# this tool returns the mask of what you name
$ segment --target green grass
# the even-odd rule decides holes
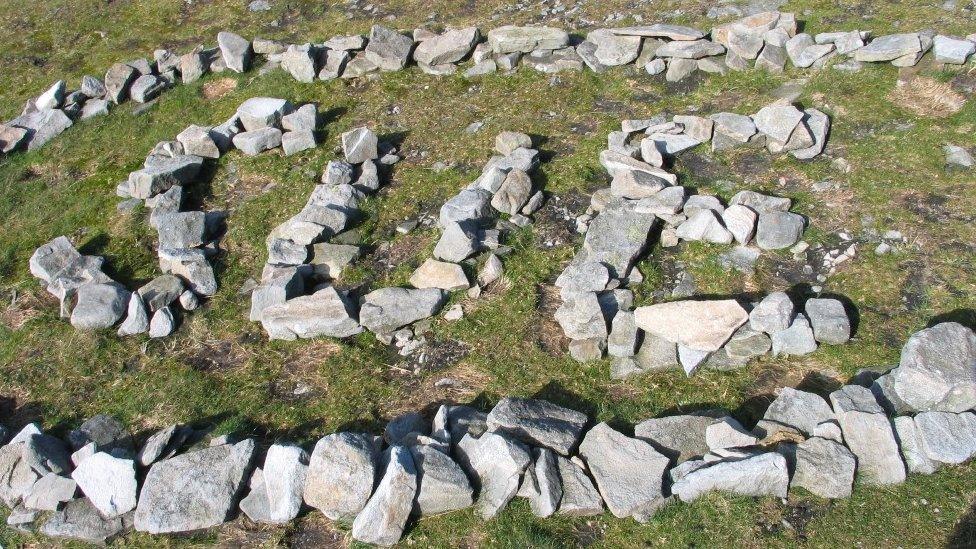
[[[972,173],[944,171],[942,144],[976,145],[974,105],[946,118],[922,118],[888,100],[898,74],[892,67],[870,67],[855,75],[839,72],[737,73],[709,78],[685,91],[621,68],[604,75],[562,73],[555,79],[523,69],[513,76],[493,75],[470,81],[459,76],[436,78],[412,70],[362,82],[297,83],[282,73],[213,76],[166,93],[159,103],[138,116],[125,104],[107,117],[78,124],[40,151],[0,159],[0,421],[16,425],[34,419],[60,435],[94,413],[111,413],[141,433],[173,422],[191,421],[224,433],[309,443],[325,433],[346,428],[380,431],[385,420],[401,411],[457,400],[488,407],[502,395],[536,395],[580,410],[626,430],[641,419],[706,403],[727,407],[749,421],[776,387],[813,379],[842,382],[861,368],[891,365],[908,335],[939,315],[971,309],[976,279],[971,263],[975,238]],[[247,279],[260,276],[267,232],[300,209],[346,129],[367,123],[381,134],[401,136],[403,157],[388,186],[366,204],[360,240],[371,246],[390,240],[409,257],[393,271],[380,271],[365,257],[347,277],[347,283],[400,284],[428,254],[438,236],[431,230],[393,237],[402,220],[433,211],[477,175],[499,130],[518,130],[544,137],[540,179],[556,205],[588,202],[589,193],[607,182],[596,157],[620,119],[670,113],[755,112],[784,81],[808,76],[801,103],[830,112],[834,120],[828,154],[851,162],[851,174],[834,172],[828,158],[803,163],[750,149],[712,155],[703,146],[678,160],[681,181],[727,198],[741,189],[764,190],[794,197],[796,210],[810,218],[807,242],[829,242],[837,231],[901,230],[912,242],[893,255],[875,256],[869,243],[824,288],[849,297],[859,308],[860,324],[854,341],[799,359],[766,359],[737,372],[705,372],[689,380],[673,372],[611,381],[608,360],[579,365],[567,357],[543,295],[580,242],[554,215],[510,236],[505,287],[466,305],[466,316],[456,323],[433,321],[428,338],[437,343],[463,342],[470,349],[461,361],[413,376],[401,372],[397,357],[368,334],[346,341],[268,342],[260,326],[247,321],[249,298],[236,292]],[[287,158],[272,153],[249,159],[233,152],[221,159],[212,183],[192,190],[205,207],[230,211],[216,297],[187,317],[176,335],[163,341],[119,340],[112,332],[80,333],[58,318],[57,305],[27,272],[27,260],[37,245],[65,233],[88,253],[104,255],[111,275],[134,287],[157,274],[153,235],[142,213],[117,214],[113,189],[158,141],[172,138],[187,125],[222,123],[245,98],[264,95],[317,104],[334,114],[317,149]],[[668,507],[646,525],[611,517],[534,519],[522,501],[487,523],[467,511],[425,519],[410,530],[405,543],[435,547],[698,546],[965,546],[974,540],[951,537],[976,495],[975,467],[965,465],[885,489],[858,487],[852,499],[833,503],[796,493],[787,503],[712,495],[693,504]],[[223,29],[288,40],[366,31],[373,20],[358,15],[347,19],[345,6],[306,1],[276,2],[269,13],[249,14],[243,2],[59,2],[44,0],[0,5],[1,113],[8,117],[59,76],[75,85],[83,73],[101,74],[111,62],[148,55],[160,44],[184,50]],[[912,30],[931,27],[957,34],[972,32],[971,20],[939,10],[938,3],[861,2],[861,10],[833,2],[807,0],[788,3],[814,29]],[[719,294],[779,290],[790,284],[775,268],[791,261],[789,254],[763,254],[754,277],[722,271],[714,257],[723,247],[701,245],[665,252],[656,247],[641,264],[640,304],[664,287],[664,261],[682,261],[694,275],[701,292]],[[135,547],[223,543],[286,544],[312,532],[349,531],[313,514],[284,530],[237,526],[184,538],[133,536],[116,544]],[[491,15],[507,4],[495,0],[464,5],[406,0],[380,7],[400,28],[413,27],[435,12],[444,23],[492,26]],[[633,9],[616,1],[583,6],[581,15],[594,20]],[[667,9],[684,9],[677,22],[705,22],[698,3],[671,1]],[[224,77],[236,80],[236,88],[220,98],[205,99],[203,87]],[[6,529],[0,532],[3,546],[53,544]],[[501,15],[501,22],[529,22],[535,14],[527,10]],[[830,178],[841,190],[815,193],[812,183]],[[460,390],[434,387],[442,376],[461,380]],[[472,136],[462,130],[476,120],[485,126]],[[454,166],[439,174],[430,169],[438,161]],[[292,393],[300,384],[310,390],[298,398]],[[942,81],[958,75],[932,72]]]

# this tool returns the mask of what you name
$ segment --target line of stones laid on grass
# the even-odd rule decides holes
[[[684,115],[622,121],[620,131],[611,132],[600,160],[611,179],[610,186],[593,193],[589,212],[576,221],[585,235],[582,247],[556,280],[563,302],[554,315],[569,340],[569,354],[579,361],[598,360],[607,352],[613,357],[611,371],[615,379],[646,371],[681,368],[690,376],[700,367],[728,370],[742,367],[765,353],[799,355],[815,352],[819,343],[842,344],[851,337],[851,323],[843,303],[835,299],[809,299],[802,314],[784,292],[774,292],[753,307],[750,314],[737,300],[686,300],[634,308],[634,292],[627,287],[639,285],[644,278],[635,264],[651,245],[660,225],[660,242],[663,247],[677,246],[681,240],[738,245],[731,254],[752,265],[762,250],[781,250],[798,244],[807,220],[790,210],[792,200],[746,190],[735,194],[727,207],[715,196],[691,195],[666,168],[676,154],[708,142],[714,152],[740,147],[764,147],[773,154],[788,153],[800,160],[810,160],[822,154],[830,131],[830,117],[813,107],[802,111],[782,99],[749,116],[726,112],[704,117]]]
[[[141,103],[153,100],[169,87],[197,80],[206,73],[228,70],[240,73],[250,69],[255,55],[265,55],[269,68],[280,67],[301,82],[368,76],[377,72],[403,70],[412,60],[427,74],[440,75],[456,74],[461,63],[473,63],[463,73],[468,77],[516,69],[520,63],[544,73],[588,69],[601,73],[614,66],[631,65],[652,75],[664,73],[668,81],[678,81],[698,71],[716,73],[755,68],[782,73],[788,62],[795,67],[819,69],[830,66],[840,70],[858,71],[864,62],[889,62],[898,67],[913,66],[931,49],[937,63],[961,65],[976,51],[976,34],[960,39],[925,31],[872,37],[868,31],[823,32],[818,34],[798,33],[795,14],[770,11],[757,14],[714,27],[710,32],[666,23],[589,31],[582,42],[559,28],[502,26],[489,31],[484,42],[478,27],[450,28],[439,34],[423,28],[414,29],[412,36],[375,24],[368,35],[336,36],[322,43],[287,44],[259,38],[250,41],[229,31],[217,34],[217,48],[198,47],[183,56],[167,50],[155,50],[152,63],[145,58],[111,66],[102,80],[85,75],[79,89],[69,93],[63,80],[26,104],[22,115],[0,125],[0,152],[8,153],[19,148],[35,150],[71,126],[74,121],[108,113],[109,106],[130,98]]]
[[[791,490],[803,489],[823,498],[849,498],[854,484],[892,485],[904,482],[909,473],[931,474],[941,467],[962,464],[976,454],[976,333],[956,322],[942,322],[912,335],[902,350],[900,364],[887,373],[863,372],[827,397],[783,387],[751,431],[724,409],[646,419],[635,426],[632,437],[584,414],[541,399],[502,398],[488,414],[468,406],[442,405],[431,421],[414,412],[390,420],[382,436],[344,431],[319,438],[310,454],[298,445],[278,441],[269,447],[259,468],[255,441],[220,437],[184,453],[179,452],[203,436],[188,426],[172,425],[147,437],[138,451],[125,427],[109,416],[95,416],[69,435],[69,446],[30,423],[0,450],[0,498],[11,509],[7,524],[51,536],[103,542],[132,529],[159,535],[212,528],[236,518],[238,509],[258,523],[287,524],[310,506],[334,521],[350,523],[354,540],[384,546],[396,544],[415,519],[471,507],[486,521],[500,514],[514,497],[525,497],[537,517],[601,515],[607,510],[616,517],[648,522],[659,509],[676,501],[692,502],[707,492],[719,491],[743,496],[788,498]],[[7,437],[0,425],[0,441]]]
[[[438,223],[442,231],[432,255],[409,277],[411,288],[391,287],[376,289],[356,299],[332,285],[360,254],[360,247],[327,242],[347,229],[360,217],[359,202],[367,194],[377,191],[381,184],[375,161],[378,155],[376,135],[364,127],[342,134],[345,161],[330,161],[303,211],[275,228],[266,240],[269,252],[260,283],[252,292],[250,320],[260,321],[271,339],[285,339],[352,336],[368,329],[384,342],[410,340],[409,326],[439,313],[451,291],[467,290],[471,298],[480,295],[481,288],[501,278],[503,267],[497,254],[489,253],[478,274],[476,284],[472,285],[463,265],[475,268],[478,261],[472,258],[484,250],[498,250],[506,229],[531,224],[529,216],[543,204],[542,190],[534,190],[530,175],[538,165],[538,151],[532,148],[531,136],[516,132],[503,132],[495,138],[496,153],[486,164],[479,177],[441,206]],[[508,215],[508,220],[498,220],[500,214]],[[454,317],[464,313],[457,307]]]
[[[75,328],[87,330],[111,328],[122,320],[117,332],[120,337],[146,333],[153,338],[167,337],[178,325],[177,302],[185,312],[198,308],[200,298],[211,297],[218,289],[211,260],[219,253],[218,242],[223,230],[224,212],[184,211],[184,187],[198,180],[206,162],[213,161],[235,148],[250,157],[281,146],[285,156],[316,147],[317,109],[312,103],[296,108],[284,99],[252,98],[241,104],[233,117],[218,126],[210,127],[190,125],[173,140],[158,143],[148,156],[142,168],[131,173],[126,181],[119,184],[116,191],[119,196],[130,198],[119,205],[130,210],[142,202],[152,210],[147,221],[157,231],[159,264],[163,273],[132,293],[102,271],[103,258],[81,255],[65,236],[59,236],[36,250],[29,262],[30,270],[60,302],[61,317],[69,319]]]

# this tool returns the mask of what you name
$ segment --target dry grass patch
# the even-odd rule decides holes
[[[899,80],[895,88],[889,95],[889,100],[896,105],[920,116],[932,118],[946,118],[960,111],[965,104],[966,98],[957,92],[948,84],[927,77],[913,76],[906,80]]]
[[[219,99],[237,88],[237,82],[235,79],[227,78],[223,78],[207,82],[202,89],[202,94],[204,98],[210,100]]]
[[[8,303],[0,312],[0,324],[14,331],[18,330],[25,324],[31,320],[41,315],[41,310],[47,307],[43,300],[33,292],[20,293],[15,289],[8,292],[0,293],[0,301]]]

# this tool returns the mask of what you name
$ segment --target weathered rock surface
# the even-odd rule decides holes
[[[777,453],[763,453],[753,457],[716,462],[693,471],[675,481],[671,488],[671,492],[683,501],[690,502],[710,491],[720,491],[738,495],[758,497],[765,496],[786,498],[789,485],[789,475],[785,458]]]
[[[523,473],[532,461],[528,449],[521,443],[496,433],[486,432],[477,439],[466,433],[454,449],[458,461],[475,483],[479,491],[476,507],[479,515],[485,519],[492,519],[510,502],[518,490]]]
[[[386,458],[388,462],[383,476],[379,481],[375,492],[353,522],[352,529],[353,538],[362,542],[383,546],[391,546],[398,542],[402,536],[406,522],[410,515],[417,489],[417,470],[410,452],[406,447],[394,446],[388,450]]]
[[[295,338],[334,337],[342,338],[351,336],[362,332],[362,328],[351,312],[351,307],[346,298],[336,291],[334,287],[329,286],[310,295],[292,298],[283,303],[269,305],[261,310],[260,321],[272,339],[294,340]]]
[[[412,514],[420,516],[429,516],[468,507],[473,503],[473,490],[469,480],[460,466],[449,456],[429,445],[414,445],[409,448],[418,472],[418,488]]]
[[[350,520],[357,516],[366,504],[372,493],[378,465],[377,449],[371,437],[363,434],[343,432],[325,436],[317,442],[310,457],[303,496],[306,503],[322,512],[325,516],[333,520]]]
[[[104,518],[113,518],[123,515],[136,508],[137,500],[137,486],[135,466],[133,460],[116,458],[104,452],[99,452],[80,462],[71,475],[81,490]]]
[[[957,322],[945,322],[915,333],[903,347],[899,367],[892,371],[894,391],[903,402],[918,411],[935,411],[962,412],[976,407],[976,333]]]
[[[693,300],[686,300],[639,307],[635,311],[635,319],[638,327],[645,331],[672,342],[697,350],[710,352],[718,350],[740,326],[748,320],[748,316],[744,309],[734,300],[697,301]]]
[[[801,487],[823,498],[845,498],[850,496],[856,467],[856,457],[844,445],[824,438],[814,437],[801,443],[796,447],[795,460],[795,469],[791,483],[791,487]]]
[[[87,498],[80,498],[67,503],[63,509],[53,514],[39,529],[42,534],[53,537],[75,539],[92,543],[102,544],[123,531],[123,521],[119,517],[108,519],[103,518]]]
[[[891,424],[883,409],[877,402],[870,390],[861,386],[847,385],[841,389],[830,394],[830,399],[836,418],[842,429],[845,442],[857,458],[857,473],[860,480],[869,484],[895,484],[903,482],[905,478],[905,470]]]
[[[434,288],[417,289],[399,288],[382,288],[365,295],[362,301],[360,311],[360,321],[363,326],[375,333],[388,333],[419,320],[432,316],[440,310],[446,298],[446,293],[442,290]]]
[[[851,325],[844,306],[839,300],[827,298],[811,298],[806,301],[804,309],[813,330],[815,339],[819,342],[834,345],[846,343],[851,337]]]
[[[576,461],[565,458],[561,456],[556,456],[558,472],[562,490],[562,495],[559,505],[559,513],[574,516],[588,516],[601,514],[604,508],[602,498],[581,464]]]
[[[663,478],[669,462],[668,458],[657,451],[649,443],[626,436],[614,430],[605,423],[600,423],[588,431],[580,446],[580,455],[585,461],[609,510],[617,517],[622,518],[637,515],[650,516],[663,502]]]
[[[588,420],[585,414],[559,406],[543,400],[506,397],[497,404],[487,416],[487,424],[489,431],[496,432],[513,437],[531,445],[549,448],[563,455],[569,455],[577,445]]]

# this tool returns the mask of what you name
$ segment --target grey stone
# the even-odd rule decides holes
[[[621,205],[607,208],[591,221],[583,243],[582,256],[586,261],[603,263],[608,269],[612,277],[623,277],[629,272],[636,258],[647,246],[648,236],[656,221],[654,216],[637,214],[633,205]]]
[[[561,456],[556,456],[557,467],[562,490],[562,496],[559,502],[558,513],[571,516],[589,516],[602,514],[604,508],[601,496],[581,464]]]
[[[817,342],[835,345],[842,344],[850,340],[851,330],[851,325],[844,306],[839,300],[827,298],[810,298],[805,304],[805,312],[811,324]]]
[[[566,47],[561,49],[551,50],[536,50],[523,57],[523,63],[528,66],[540,72],[548,74],[555,74],[567,70],[581,71],[585,66],[573,47]]]
[[[23,495],[23,506],[27,509],[41,511],[56,511],[60,505],[74,499],[77,488],[77,484],[75,480],[51,472],[43,476],[35,482],[28,492]]]
[[[769,406],[763,416],[763,420],[794,428],[809,436],[813,436],[818,425],[835,419],[833,411],[823,398],[813,393],[798,390],[784,386],[779,392],[778,396]],[[766,433],[760,433],[761,436],[770,436]]]
[[[91,330],[109,328],[121,319],[127,308],[130,293],[120,285],[113,283],[91,283],[77,289],[77,301],[70,317],[71,325],[78,329]]]
[[[976,43],[969,40],[954,38],[942,35],[936,35],[933,40],[933,51],[936,62],[943,63],[960,65],[966,63],[967,58],[976,52]]]
[[[765,250],[776,250],[791,247],[799,241],[803,233],[805,222],[803,216],[789,212],[769,212],[759,214],[756,235],[756,245]]]
[[[282,132],[278,128],[263,128],[252,131],[247,131],[239,133],[232,138],[233,145],[243,153],[250,156],[254,156],[268,150],[281,146],[282,142]]]
[[[743,427],[738,421],[731,417],[726,416],[708,425],[705,430],[705,441],[710,451],[722,450],[727,448],[731,448],[755,445],[759,440]]]
[[[573,295],[584,292],[597,292],[605,289],[609,280],[609,273],[603,264],[591,261],[578,262],[574,261],[568,265],[555,281],[556,287],[560,288],[562,297],[566,299]]]
[[[636,60],[640,52],[642,39],[638,36],[629,36],[616,34],[610,29],[597,29],[587,33],[586,40],[596,45],[594,55],[599,63],[606,66],[617,66],[631,63]]]
[[[856,466],[855,456],[843,444],[815,436],[796,446],[795,465],[791,487],[801,487],[822,498],[848,498],[851,494]]]
[[[460,466],[446,454],[429,445],[412,445],[410,450],[418,475],[418,487],[412,513],[418,516],[429,516],[469,507],[473,502],[473,490],[469,480]]]
[[[894,391],[903,402],[917,411],[942,411],[959,413],[976,407],[976,335],[968,328],[955,322],[945,322],[920,331],[912,335],[902,350],[899,367],[892,371]]]
[[[168,248],[173,249],[198,247],[204,243],[206,227],[205,218],[205,213],[197,210],[181,212],[164,213],[155,217],[155,224],[157,228],[160,248]],[[171,302],[177,298],[182,289],[172,295]]]
[[[736,241],[741,244],[748,244],[751,240],[755,232],[757,214],[751,209],[745,206],[733,204],[726,208],[722,215],[722,220],[728,232],[732,234]]]
[[[365,295],[361,303],[360,320],[363,326],[375,333],[389,333],[399,328],[431,316],[437,313],[443,305],[446,299],[446,292],[435,288],[419,289],[397,288],[382,288]]]
[[[601,495],[614,516],[621,518],[637,515],[648,515],[660,506],[663,496],[663,478],[669,462],[668,458],[658,452],[648,443],[638,439],[627,437],[611,428],[605,423],[600,423],[588,431],[580,445],[580,454],[591,471]]]
[[[753,117],[757,130],[777,141],[785,143],[789,140],[798,124],[802,121],[804,113],[792,105],[784,101],[779,101],[761,108]]]
[[[698,69],[698,64],[695,59],[675,58],[670,58],[667,63],[667,69],[665,75],[665,79],[669,82],[678,82],[688,77]]]
[[[751,190],[745,190],[737,193],[730,199],[729,204],[746,206],[760,214],[775,212],[788,212],[793,202],[788,198],[771,196],[762,194]]]
[[[221,153],[219,148],[211,135],[211,128],[202,126],[192,125],[177,135],[177,139],[183,146],[185,153],[205,158],[219,158]]]
[[[417,62],[429,65],[439,65],[449,63],[457,63],[466,57],[472,50],[480,37],[480,33],[476,27],[468,27],[460,29],[449,29],[441,34],[420,42],[415,49],[413,56]]]
[[[34,106],[40,110],[47,110],[60,108],[64,105],[66,88],[64,80],[59,80],[34,100]]]
[[[413,44],[412,38],[403,35],[396,31],[380,25],[373,25],[370,32],[368,41],[365,51],[365,58],[384,71],[396,71],[404,68],[409,58]]]
[[[854,52],[854,59],[861,62],[881,62],[892,61],[905,56],[916,54],[922,50],[922,45],[918,33],[904,33],[876,37],[863,47]]]
[[[184,279],[194,293],[204,296],[210,296],[217,292],[217,286],[212,266],[208,262],[202,249],[160,249],[158,254],[161,268],[164,272],[172,273]]]
[[[641,371],[659,371],[679,368],[680,364],[678,360],[676,344],[665,339],[650,333],[644,333],[642,342],[635,358],[637,365]]]
[[[507,397],[501,400],[487,416],[487,425],[490,432],[497,432],[520,440],[528,444],[549,448],[563,455],[568,455],[577,445],[587,422],[587,415],[542,400]]]
[[[255,97],[244,101],[238,108],[236,113],[244,130],[248,132],[271,127],[278,127],[283,117],[292,110],[291,104],[284,99],[264,97]]]
[[[63,509],[53,514],[40,528],[40,533],[51,537],[75,539],[92,543],[103,544],[109,539],[121,533],[123,529],[123,520],[118,517],[107,519],[102,517],[88,499],[80,498],[67,503]]]
[[[131,85],[129,92],[132,100],[139,103],[146,103],[158,97],[165,89],[167,85],[165,80],[150,74],[146,74],[138,77]]]
[[[41,475],[33,469],[28,461],[24,456],[25,441],[17,442],[17,436],[15,439],[5,446],[0,447],[0,498],[11,508],[15,507],[41,477]],[[51,471],[44,471],[45,475]]]
[[[14,151],[21,147],[27,140],[30,133],[28,129],[8,125],[0,124],[0,152],[5,153],[9,153]]]
[[[122,63],[116,63],[111,66],[106,73],[104,80],[105,94],[105,98],[117,104],[125,100],[128,96],[129,87],[138,75],[137,71],[130,66]]]
[[[178,155],[172,158],[158,157],[142,169],[131,173],[128,178],[130,191],[133,198],[147,199],[166,191],[174,186],[190,183],[199,173],[203,162],[203,158],[192,155]]]
[[[216,526],[226,521],[234,508],[235,498],[243,484],[245,475],[254,453],[254,440],[246,440],[236,444],[223,444],[184,454],[155,463],[146,476],[134,517],[135,530],[151,533],[165,533],[191,531]]]
[[[902,483],[905,478],[905,466],[902,461],[891,423],[869,389],[851,385],[847,385],[830,394],[830,399],[836,418],[842,429],[845,442],[857,458],[858,479],[868,484],[881,485]]]
[[[962,464],[976,456],[976,416],[972,412],[956,413],[930,411],[921,413],[915,416],[914,421],[921,449],[929,459],[939,464],[954,465]]]
[[[218,33],[217,40],[223,61],[227,68],[238,73],[243,73],[249,69],[253,55],[253,50],[250,42],[238,35],[230,32],[223,31]]]
[[[650,443],[660,452],[676,463],[680,463],[692,458],[704,455],[709,450],[705,435],[707,427],[716,421],[714,412],[701,414],[668,416],[648,419],[635,426],[635,436]]]
[[[308,456],[306,452],[297,446],[274,444],[268,449],[263,468],[263,490],[268,503],[268,509],[267,522],[283,524],[295,518],[299,513],[302,503],[302,495],[308,467]]]
[[[73,430],[68,434],[68,439],[73,448],[77,449],[93,441],[101,451],[110,452],[116,449],[122,449],[128,453],[132,448],[131,438],[124,426],[119,420],[109,415],[99,414],[88,419],[80,425],[78,429]]]
[[[137,483],[134,462],[130,459],[121,459],[104,452],[98,452],[80,462],[71,475],[81,490],[103,517],[114,518],[123,515],[136,508],[137,500]]]
[[[317,442],[310,458],[304,492],[304,499],[307,504],[319,510],[327,517],[333,520],[350,520],[358,514],[366,504],[372,492],[378,465],[377,450],[370,436],[362,434],[344,432],[328,435]]]
[[[490,254],[478,274],[478,283],[482,286],[487,286],[498,280],[502,277],[504,272],[502,263],[496,254]]]
[[[771,341],[769,337],[763,333],[752,330],[749,326],[743,324],[731,337],[723,348],[730,358],[746,360],[761,356],[769,352],[771,348]]]
[[[658,23],[649,25],[628,27],[612,29],[616,34],[630,36],[638,36],[656,38],[665,38],[675,41],[692,41],[704,38],[705,34],[698,30],[690,27],[670,24]]]
[[[794,320],[794,305],[790,297],[785,292],[774,292],[764,297],[762,301],[753,308],[749,315],[749,325],[754,330],[770,334],[788,329]]]
[[[742,459],[719,461],[692,471],[680,479],[675,481],[671,488],[672,493],[683,501],[690,502],[710,491],[721,491],[733,494],[756,497],[767,496],[786,498],[789,484],[789,477],[786,460],[781,454],[765,453]]]
[[[531,464],[531,457],[526,447],[521,443],[496,433],[486,432],[478,438],[473,438],[470,433],[463,436],[458,443],[455,451],[458,461],[471,478],[475,480],[479,493],[476,509],[480,517],[487,520],[495,517],[517,493],[524,470]]]
[[[171,309],[167,306],[156,311],[151,318],[148,333],[149,338],[161,338],[166,337],[172,334],[176,327],[176,321]]]
[[[90,75],[86,75],[82,77],[80,89],[81,93],[90,99],[99,99],[105,96],[107,92],[105,84],[99,79]]]
[[[789,328],[771,334],[772,346],[772,351],[774,355],[805,355],[813,352],[817,349],[817,345],[814,335],[807,317],[800,312],[793,320]]]
[[[518,213],[528,200],[532,192],[532,182],[528,174],[521,170],[516,169],[509,172],[499,188],[492,198],[490,203],[493,208],[500,212],[514,215]]]
[[[635,319],[638,327],[647,332],[695,350],[711,352],[719,349],[739,327],[748,320],[748,315],[735,300],[714,300],[708,301],[686,300],[639,307],[635,311]]]
[[[810,134],[813,139],[813,144],[805,148],[801,148],[790,151],[793,156],[798,159],[805,160],[811,159],[821,154],[825,146],[830,127],[830,117],[817,109],[809,108],[804,111],[804,117],[803,122],[810,131]]]
[[[698,349],[694,349],[678,343],[677,348],[678,360],[687,376],[693,375],[697,370],[710,356],[711,352]]]
[[[362,328],[354,317],[349,302],[334,287],[328,286],[308,296],[301,296],[289,299],[283,303],[271,304],[261,310],[260,319],[270,338],[290,340],[297,338],[333,337],[344,338],[360,333]]]
[[[559,506],[562,495],[562,488],[558,471],[557,454],[547,448],[533,448],[533,463],[527,468],[518,494],[529,499],[530,508],[535,517],[546,518],[555,513]]]
[[[955,167],[967,169],[972,168],[976,163],[972,155],[966,149],[956,145],[948,144],[942,147],[946,154],[946,165],[950,167]]]
[[[549,27],[519,27],[507,25],[490,30],[487,35],[488,42],[494,52],[498,54],[514,53],[518,52],[527,53],[537,50],[553,50],[565,47],[569,44],[569,37],[565,30]]]
[[[608,352],[611,356],[620,357],[627,357],[634,356],[637,349],[638,331],[633,312],[627,311],[618,311],[611,324],[611,328],[608,339]]]
[[[290,45],[281,57],[281,68],[287,72],[295,79],[300,82],[309,83],[313,82],[317,75],[316,64],[315,60],[316,54],[311,44],[306,43],[302,45]]]
[[[308,130],[303,130],[299,131],[292,131],[283,133],[281,137],[281,144],[283,151],[286,156],[292,155],[302,151],[312,149],[316,147],[316,141],[313,132]]]
[[[120,326],[117,333],[121,337],[143,333],[149,330],[149,317],[145,306],[141,297],[136,293],[132,293],[130,296],[125,319]]]
[[[202,52],[198,51],[193,51],[180,57],[179,62],[179,70],[182,82],[185,84],[191,83],[202,77],[209,69],[209,63],[205,58]]]
[[[292,112],[283,116],[281,120],[282,129],[286,131],[314,131],[317,126],[317,110],[314,104],[309,103],[301,106]]]
[[[353,538],[362,542],[383,546],[390,546],[398,542],[402,536],[406,522],[410,515],[417,491],[418,473],[409,449],[401,446],[392,446],[384,457],[387,462],[384,474],[378,482],[375,492],[354,520],[352,527]]]
[[[921,440],[913,417],[907,416],[898,416],[893,419],[895,433],[902,457],[907,467],[907,472],[912,473],[930,474],[935,472],[940,465],[931,459],[921,446]]]
[[[767,42],[756,61],[755,68],[766,70],[775,73],[779,73],[783,72],[787,59],[787,53],[785,47],[777,46]]]
[[[677,227],[677,236],[681,239],[689,241],[702,241],[723,244],[730,244],[733,240],[733,235],[723,225],[717,214],[713,210],[703,209],[692,212],[689,218]]]
[[[459,290],[468,288],[470,284],[461,266],[455,263],[438,261],[429,257],[413,274],[410,278],[410,284],[417,288],[438,288],[449,291]]]
[[[61,110],[54,109],[34,112],[16,118],[9,123],[28,130],[26,148],[27,152],[38,149],[73,125],[71,119]]]
[[[720,44],[704,39],[684,41],[674,41],[666,43],[657,49],[656,53],[656,57],[672,58],[695,59],[718,55],[725,53],[725,47]]]
[[[597,339],[604,340],[608,334],[607,323],[598,299],[595,292],[582,292],[568,296],[556,311],[555,318],[568,338],[575,340]]]
[[[187,430],[177,425],[171,425],[150,436],[143,445],[137,455],[136,461],[140,466],[147,467],[151,465],[161,458],[169,457],[176,451],[188,434]]]
[[[343,151],[347,161],[353,164],[357,164],[378,158],[377,147],[378,140],[376,134],[366,127],[360,127],[342,134],[341,138]]]

